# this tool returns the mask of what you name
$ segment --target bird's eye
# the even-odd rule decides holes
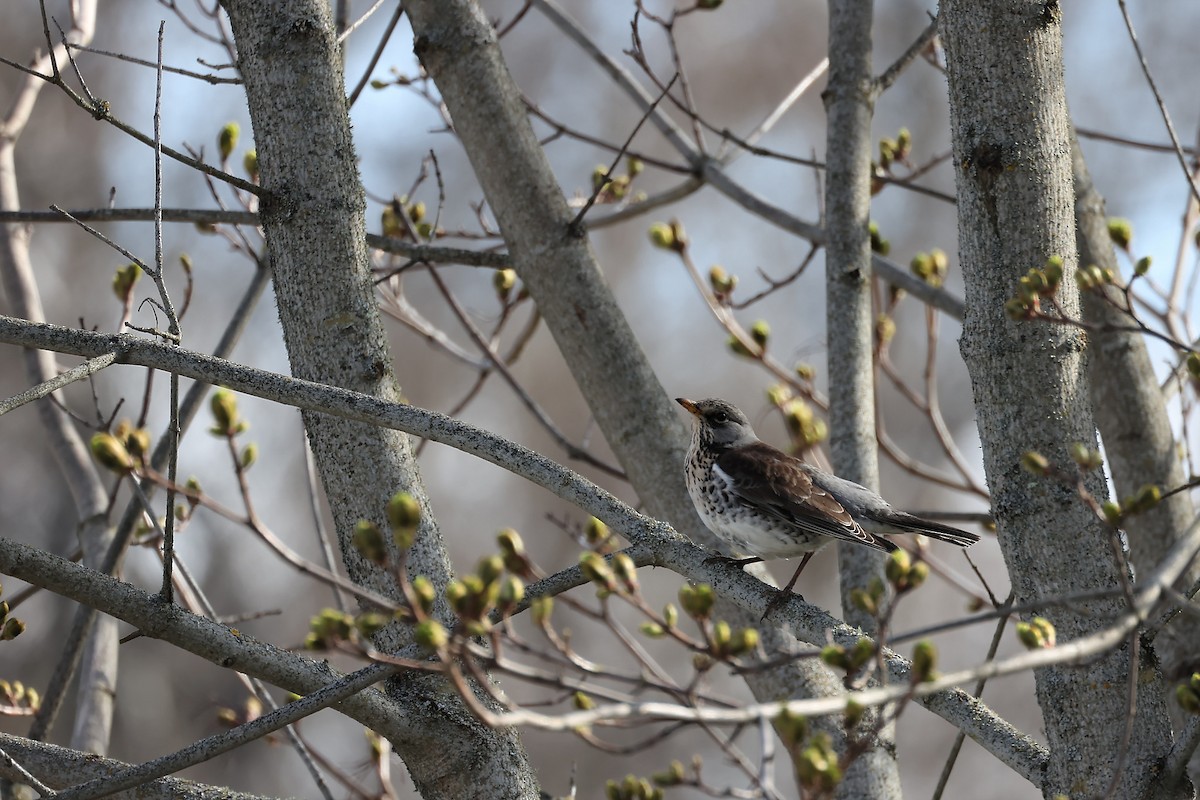
[[[723,424],[729,421],[729,417],[727,413],[723,411],[717,411],[713,416],[713,420],[718,424]]]

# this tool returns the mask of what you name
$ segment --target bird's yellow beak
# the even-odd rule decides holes
[[[699,416],[700,412],[695,402],[685,398],[675,398],[675,401],[690,413],[696,416]]]

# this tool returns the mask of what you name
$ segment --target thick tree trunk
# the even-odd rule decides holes
[[[829,0],[829,81],[823,96],[828,118],[826,141],[826,291],[831,459],[835,473],[878,491],[879,481],[876,447],[871,247],[869,233],[870,205],[871,126],[874,108],[871,30],[874,4],[860,0]],[[879,742],[856,761],[838,788],[840,798],[899,797],[901,793],[894,743],[894,725],[882,730]],[[872,616],[856,608],[850,599],[853,590],[866,588],[874,578],[882,579],[886,554],[854,544],[838,542],[842,618],[870,633],[876,627]]]
[[[414,0],[405,4],[415,32],[415,50],[438,86],[521,277],[528,288],[603,433],[650,515],[666,520],[694,540],[714,546],[715,540],[700,521],[683,484],[683,463],[689,439],[679,411],[660,384],[605,281],[586,238],[571,230],[572,215],[530,124],[518,90],[505,65],[494,30],[476,3],[469,0]],[[745,675],[749,687],[760,700],[827,695],[843,691],[838,679],[820,665],[804,658],[784,667]],[[760,622],[758,617],[721,600],[716,612],[736,627],[759,627],[765,652],[779,652],[798,645],[788,630]],[[844,739],[844,726],[838,718],[813,719],[812,726],[828,733],[836,744]]]
[[[1111,533],[1067,485],[1022,471],[1021,454],[1033,450],[1070,469],[1067,447],[1073,441],[1096,447],[1085,355],[1088,337],[1076,328],[1007,319],[1003,303],[1014,294],[1019,276],[1053,256],[1063,257],[1066,276],[1076,267],[1070,139],[1062,69],[1062,35],[1057,4],[1011,0],[987,4],[948,0],[941,7],[940,24],[947,57],[953,146],[958,192],[960,251],[966,285],[966,314],[961,349],[972,379],[984,458],[1002,548],[1018,604],[1091,591],[1120,589],[1122,577],[1112,555]],[[1046,667],[1034,673],[1052,759],[1042,788],[1046,795],[1103,796],[1117,780],[1115,797],[1139,797],[1150,784],[1155,767],[1170,746],[1170,729],[1163,703],[1163,685],[1141,649],[1135,657],[1128,645],[1081,668]],[[1102,629],[1123,610],[1124,602],[1117,596],[1063,605],[1047,605],[1036,612],[1054,622],[1061,642]],[[1067,315],[1080,316],[1079,295],[1069,277],[1058,293]],[[1106,495],[1102,476],[1095,471],[1086,477],[1086,488],[1098,499]],[[1130,669],[1136,670],[1137,710],[1129,709]],[[1124,761],[1120,760],[1127,718],[1134,717]]]
[[[1186,477],[1168,417],[1165,400],[1152,365],[1143,334],[1129,330],[1131,319],[1114,304],[1090,292],[1082,298],[1085,320],[1102,328],[1091,333],[1090,374],[1095,413],[1118,498],[1130,497],[1149,483],[1167,490],[1185,484]],[[1143,575],[1152,570],[1188,528],[1196,513],[1189,492],[1176,492],[1148,511],[1130,517],[1125,523],[1135,573]],[[1073,130],[1071,143],[1076,202],[1077,238],[1081,264],[1120,271],[1107,228],[1104,199],[1093,184]],[[1155,646],[1164,674],[1171,679],[1191,673],[1200,666],[1196,643],[1200,641],[1200,622],[1194,614],[1182,614],[1156,637]],[[1200,579],[1200,561],[1181,578],[1179,589],[1188,588]],[[1121,293],[1113,286],[1106,289],[1119,305]]]
[[[246,87],[264,190],[261,213],[273,270],[279,312],[293,375],[396,401],[401,399],[372,287],[365,241],[364,198],[356,166],[336,37],[328,3],[319,0],[262,2],[225,0],[239,52],[239,68]],[[393,576],[368,564],[349,543],[355,522],[366,517],[386,527],[384,509],[391,494],[403,489],[419,499],[424,513],[417,540],[409,556],[409,569],[443,587],[452,574],[441,537],[430,511],[407,435],[319,414],[305,413],[304,420],[350,575],[359,583],[390,596],[398,596]],[[406,672],[388,683],[388,694],[422,722],[425,736],[393,743],[424,798],[536,798],[537,785],[516,732],[488,729],[476,720],[455,693],[430,677]],[[375,641],[381,649],[419,657],[403,626],[394,626]],[[442,599],[435,612],[447,622],[449,613]]]

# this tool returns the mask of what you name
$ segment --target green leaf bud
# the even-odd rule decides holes
[[[611,537],[611,532],[607,525],[595,517],[590,517],[585,529],[585,539],[589,545],[595,546],[608,541]]]
[[[352,545],[364,558],[380,566],[387,565],[387,550],[382,532],[377,525],[369,520],[362,519],[357,522],[352,537]]]
[[[504,303],[508,298],[517,281],[517,274],[515,270],[510,268],[496,270],[493,274],[493,285],[499,299]]]
[[[614,572],[625,590],[630,594],[635,594],[638,590],[637,568],[632,558],[627,554],[622,552],[613,556],[612,565]]]
[[[237,403],[237,399],[234,393],[224,388],[218,388],[213,393],[210,399],[210,406],[215,422],[215,430],[226,436],[232,435],[236,429],[239,421]]]
[[[427,650],[437,650],[446,646],[449,641],[449,636],[445,628],[438,621],[431,619],[424,619],[416,625],[414,631],[414,639],[418,645]]]
[[[751,339],[761,348],[765,349],[770,336],[770,325],[764,320],[757,320],[752,325],[750,331]]]
[[[436,591],[431,580],[427,576],[419,575],[412,580],[411,585],[414,595],[423,612],[427,614],[431,613],[436,599]]]
[[[693,585],[685,585],[680,588],[679,593],[680,605],[689,616],[698,621],[703,621],[710,617],[715,601],[715,594],[710,585],[701,583]]]
[[[664,249],[677,249],[677,244],[675,240],[673,231],[670,225],[661,222],[652,224],[649,230],[649,235],[652,243],[657,247]]]
[[[610,566],[601,555],[592,551],[586,551],[580,555],[579,563],[584,576],[590,581],[597,584],[608,592],[616,591],[616,578]]]
[[[832,668],[848,672],[851,668],[851,662],[844,646],[836,644],[828,644],[821,649],[820,658],[823,663]]]
[[[1110,238],[1116,246],[1124,250],[1128,250],[1132,241],[1133,231],[1132,224],[1130,220],[1123,218],[1113,217],[1108,219],[1107,226]]]
[[[683,764],[677,760],[673,760],[666,771],[652,774],[652,779],[658,786],[666,788],[681,785],[685,778],[685,769]]]
[[[914,682],[923,682],[931,680],[935,677],[935,670],[937,659],[936,648],[930,640],[922,640],[917,642],[914,647],[912,659],[912,672]]]
[[[130,263],[117,269],[112,280],[112,288],[115,296],[123,303],[128,302],[132,294],[134,286],[140,277],[142,272],[141,268],[135,263]]]
[[[530,607],[533,620],[537,625],[542,626],[548,625],[553,609],[553,598],[546,596],[535,598],[531,603]]]
[[[240,464],[243,469],[249,469],[257,461],[259,449],[257,443],[251,441],[243,450],[240,456]]]
[[[218,148],[221,162],[224,163],[236,147],[240,132],[240,126],[235,122],[228,122],[220,129],[218,137]]]
[[[1021,465],[1023,469],[1035,475],[1042,476],[1048,475],[1051,469],[1050,463],[1046,457],[1039,453],[1031,450],[1024,453],[1021,458]]]
[[[91,437],[90,444],[90,449],[93,456],[102,466],[114,472],[123,473],[132,469],[133,461],[125,447],[117,438],[106,432],[98,432]]]
[[[24,622],[19,619],[14,617],[7,618],[1,628],[0,626],[0,641],[10,641],[14,639],[26,630],[26,626]]]
[[[666,631],[662,626],[656,623],[649,621],[645,621],[640,624],[639,629],[643,634],[650,638],[660,638],[666,635]]]
[[[252,182],[257,183],[259,179],[259,167],[256,149],[250,149],[243,155],[243,166],[244,170]]]

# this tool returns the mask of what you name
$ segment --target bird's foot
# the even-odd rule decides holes
[[[763,559],[759,557],[751,557],[738,559],[723,555],[713,555],[705,559],[704,563],[709,565],[721,563],[741,568],[751,564],[761,562]]]
[[[790,587],[777,590],[774,597],[770,600],[765,611],[760,618],[760,622],[766,621],[773,613],[784,606],[794,597],[804,603],[804,597],[800,594],[792,592]]]

